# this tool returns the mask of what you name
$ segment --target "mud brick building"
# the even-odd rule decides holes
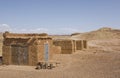
[[[3,60],[3,64],[21,65],[36,65],[39,61],[43,61],[45,57],[45,50],[49,51],[49,57],[46,57],[50,59],[51,59],[52,55],[56,53],[60,53],[61,49],[60,47],[57,47],[53,45],[53,41],[51,37],[50,37],[46,34],[45,33],[41,34],[18,34],[6,32],[3,35],[4,39],[3,44],[3,56],[2,54]],[[46,46],[47,44],[47,48]]]
[[[55,46],[60,46],[61,48],[61,54],[73,54],[71,53],[75,52],[76,48],[75,50],[75,42],[73,40],[63,39],[58,40],[60,39],[56,40],[54,40],[53,43]]]
[[[53,43],[54,45],[62,47],[61,48],[61,54],[71,54],[77,51],[77,50],[81,50],[86,49],[88,48],[87,43],[87,41],[85,40],[80,40],[66,39],[57,39],[59,40],[54,40]]]

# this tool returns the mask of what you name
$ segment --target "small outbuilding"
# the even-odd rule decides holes
[[[43,61],[46,60],[51,59],[52,55],[56,53],[60,53],[61,49],[60,47],[57,47],[53,45],[53,41],[51,37],[49,37],[46,33],[40,34],[20,34],[5,32],[3,35],[4,39],[3,44],[2,55],[3,59],[3,64],[7,64],[10,65],[8,64],[17,65],[36,65],[39,61]]]
[[[61,54],[71,54],[77,51],[78,50],[83,50],[88,48],[87,44],[87,40],[80,40],[66,39],[56,39],[58,40],[53,40],[53,44],[56,46],[60,46],[61,48]]]

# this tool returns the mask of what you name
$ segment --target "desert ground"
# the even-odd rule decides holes
[[[6,65],[1,65],[0,68],[0,78],[120,78],[120,39],[107,39],[103,40],[91,40],[88,42],[89,48],[90,49],[86,50],[78,51],[72,54],[60,54],[54,55],[53,60],[55,61],[59,61],[60,63],[57,67],[50,70],[51,69],[45,69],[37,70],[36,71],[35,66],[24,66]]]
[[[120,78],[120,30],[115,30],[108,28],[103,28],[96,31],[89,32],[80,34],[79,33],[75,34],[74,33],[72,37],[70,36],[58,36],[60,37],[54,36],[55,39],[64,38],[69,39],[67,38],[78,39],[84,39],[88,40],[88,44],[89,48],[86,50],[76,51],[75,53],[71,54],[58,54],[54,55],[53,60],[54,61],[60,62],[60,64],[56,67],[52,69],[44,69],[36,70],[35,67],[37,66],[26,66],[8,65],[0,65],[0,78]]]

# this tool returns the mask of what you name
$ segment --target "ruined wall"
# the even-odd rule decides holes
[[[54,40],[53,43],[55,46],[60,46],[61,48],[61,53],[64,54],[70,54],[74,52],[74,48],[73,41],[71,40]]]
[[[60,46],[61,48],[61,53],[64,54],[70,54],[76,52],[76,50],[80,50],[87,49],[88,48],[87,41],[85,40],[54,40],[53,43],[55,46]]]
[[[83,48],[86,49],[88,48],[88,45],[86,40],[83,40],[83,46],[84,44]]]
[[[88,48],[87,41],[88,40],[76,40],[76,50],[80,50],[87,49]]]
[[[76,52],[76,40],[73,40],[73,52]]]
[[[78,50],[82,50],[83,48],[83,40],[76,40],[76,49]]]

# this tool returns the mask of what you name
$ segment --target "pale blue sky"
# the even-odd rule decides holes
[[[50,34],[69,34],[75,32],[84,32],[89,31],[103,27],[105,27],[120,28],[120,0],[0,0],[0,27],[1,27],[0,31],[1,31],[7,28],[10,29],[11,32],[37,32],[41,33],[42,32],[46,32]]]

